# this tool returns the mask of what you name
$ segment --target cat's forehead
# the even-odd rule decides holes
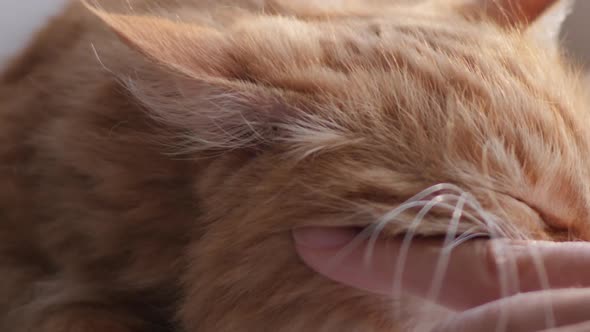
[[[241,59],[243,73],[251,80],[259,80],[278,88],[304,93],[323,103],[319,108],[332,119],[337,119],[343,127],[391,142],[407,137],[412,146],[422,149],[426,145],[434,146],[433,155],[437,155],[437,144],[445,140],[450,131],[463,132],[462,137],[477,146],[490,137],[498,138],[510,133],[515,141],[524,139],[528,135],[537,135],[546,147],[571,143],[579,138],[569,134],[584,115],[577,111],[581,109],[573,84],[575,77],[560,59],[524,34],[489,23],[469,21],[465,18],[417,14],[394,20],[385,15],[305,21],[284,18],[263,20],[268,26],[260,36],[267,44],[257,42],[256,38],[250,39],[251,45],[245,43],[239,48],[242,56],[249,56],[250,62]],[[556,122],[570,128],[565,134],[555,129]],[[422,147],[417,138],[423,136]],[[338,116],[330,114],[335,109]]]
[[[424,92],[441,87],[462,89],[466,86],[482,86],[483,81],[493,84],[521,77],[527,66],[533,66],[537,63],[550,64],[552,60],[542,60],[525,38],[517,34],[504,31],[490,24],[480,24],[456,17],[411,14],[413,15],[391,17],[387,15],[380,15],[303,20],[296,18],[274,17],[262,17],[243,26],[237,26],[232,34],[233,42],[229,57],[238,77],[267,83],[279,88],[303,92],[344,93],[348,96],[358,95],[365,98],[398,92],[406,94]]]

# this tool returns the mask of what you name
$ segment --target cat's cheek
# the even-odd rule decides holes
[[[188,254],[190,265],[184,280],[186,296],[179,317],[187,331],[364,331],[396,331],[396,325],[393,320],[393,305],[391,299],[380,297],[336,284],[320,276],[304,265],[296,254],[290,233],[262,236],[247,229],[220,224],[215,226],[190,249]]]

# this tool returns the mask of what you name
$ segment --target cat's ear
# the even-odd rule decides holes
[[[287,94],[241,78],[235,72],[239,66],[232,62],[231,52],[225,47],[230,45],[231,39],[220,32],[210,29],[157,17],[111,13],[91,5],[91,10],[115,32],[126,45],[138,52],[150,61],[137,61],[143,64],[133,70],[134,75],[121,77],[128,89],[156,120],[170,128],[170,134],[175,135],[174,148],[180,148],[184,151],[237,149],[258,146],[276,139],[282,133],[277,128],[285,127],[285,123],[293,120],[288,111]]]
[[[557,50],[559,46],[559,39],[562,26],[566,19],[573,10],[574,0],[562,0],[557,2],[547,10],[533,22],[526,32],[542,44],[553,50]]]
[[[516,26],[526,26],[531,24],[549,12],[555,10],[551,7],[561,7],[566,3],[570,3],[573,1],[565,0],[455,0],[454,3],[460,7],[467,14],[478,15],[482,14],[494,20],[501,25]]]
[[[493,20],[497,23],[505,27],[521,29],[525,32],[530,34],[536,39],[550,47],[556,47],[562,24],[572,10],[574,0],[455,0],[454,4],[464,13],[471,16],[484,16]]]
[[[134,14],[123,14],[107,11],[100,7],[96,3],[92,4],[85,2],[86,6],[114,32],[118,35],[124,43],[153,61],[184,74],[192,76],[209,76],[214,77],[220,75],[223,70],[223,47],[224,39],[222,34],[212,29],[158,17]]]

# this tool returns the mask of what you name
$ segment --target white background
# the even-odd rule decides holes
[[[48,17],[60,11],[66,0],[0,0],[0,63],[8,57],[14,55],[18,50],[26,45],[33,33],[44,25]]]

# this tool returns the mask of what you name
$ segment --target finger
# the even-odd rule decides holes
[[[590,330],[590,322],[586,322],[562,327],[547,329],[539,332],[589,332]]]
[[[588,332],[588,310],[590,306],[590,289],[564,289],[560,290],[541,291],[522,294],[496,301],[461,313],[435,331],[440,332],[479,331],[495,331],[501,323],[504,331],[535,332],[548,328],[549,324],[554,326],[549,331],[569,331],[581,331]],[[580,325],[574,325],[582,322],[586,322]]]
[[[519,242],[510,242],[502,240],[474,240],[459,246],[450,253],[443,281],[444,285],[441,289],[437,302],[459,310],[472,308],[518,292],[527,292],[545,289],[549,287],[560,288],[590,286],[590,245],[581,243]],[[353,247],[343,256],[343,250],[358,234],[354,229],[307,228],[294,231],[296,250],[304,262],[313,269],[331,279],[354,287],[381,294],[391,295],[394,290],[394,279],[401,274],[396,272],[402,241],[397,239],[380,239],[376,242],[369,263],[365,254],[367,249],[366,241]],[[441,249],[440,242],[431,240],[414,240],[408,252],[400,279],[404,290],[423,297],[429,297],[434,276],[439,272],[437,264],[441,257]],[[508,285],[511,279],[513,285]]]

